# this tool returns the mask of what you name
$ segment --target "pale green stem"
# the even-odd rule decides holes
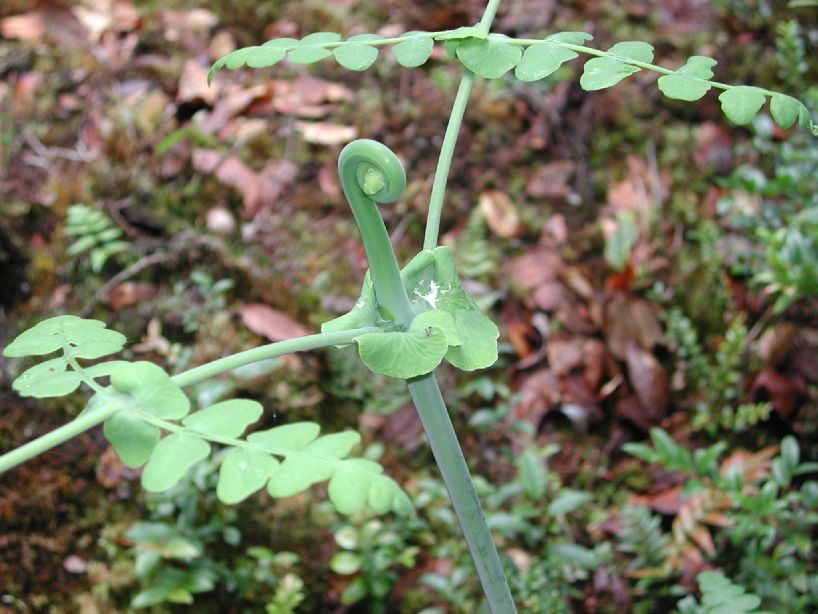
[[[456,143],[468,100],[474,80],[474,73],[464,68],[463,75],[460,82],[444,137],[434,177],[428,211],[424,242],[424,249],[430,250],[438,246],[439,230],[448,177]]]
[[[488,34],[492,23],[501,0],[489,0],[481,20],[478,25],[478,27],[483,33]]]
[[[517,611],[505,578],[497,550],[489,530],[466,463],[438,384],[432,373],[408,382],[409,390],[419,415],[435,458],[454,507],[469,548],[491,611],[495,614],[511,614]]]
[[[180,387],[188,386],[246,365],[291,353],[311,350],[336,345],[345,345],[353,342],[355,337],[368,333],[382,332],[377,327],[365,327],[363,328],[311,335],[286,340],[258,347],[225,357],[175,375],[170,379]]]
[[[0,456],[0,474],[19,464],[24,462],[100,424],[120,409],[116,404],[111,403],[97,410],[85,413],[68,423],[54,430],[7,453]]]
[[[357,336],[368,333],[376,333],[381,331],[374,327],[362,328],[300,337],[266,345],[225,357],[178,374],[171,378],[178,386],[187,386],[249,364],[291,353],[296,352],[352,343]],[[85,412],[70,422],[18,448],[0,456],[0,473],[32,458],[100,424],[120,409],[119,405],[112,401],[103,405],[97,410]],[[78,364],[75,369],[82,371]]]

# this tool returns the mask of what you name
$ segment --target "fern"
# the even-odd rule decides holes
[[[64,232],[65,236],[76,237],[66,252],[68,256],[76,256],[88,252],[92,269],[95,273],[99,273],[107,260],[113,255],[127,251],[130,247],[130,243],[121,239],[124,231],[113,226],[107,216],[102,212],[82,204],[73,204],[68,209]]]
[[[712,80],[717,60],[704,56],[691,56],[681,68],[674,70],[653,64],[655,52],[650,44],[639,41],[622,41],[604,51],[585,46],[593,37],[585,32],[559,32],[542,39],[514,39],[498,33],[487,33],[473,25],[448,31],[428,32],[408,32],[395,38],[384,38],[374,34],[359,34],[342,41],[341,34],[330,32],[313,33],[298,40],[290,38],[274,39],[261,45],[239,49],[217,60],[209,71],[208,81],[222,68],[235,69],[245,66],[252,68],[270,67],[286,59],[295,64],[311,64],[333,56],[342,67],[355,71],[366,70],[377,60],[379,47],[389,45],[396,62],[405,67],[417,67],[426,63],[431,56],[435,42],[443,42],[448,53],[458,59],[467,69],[484,78],[498,79],[514,68],[514,76],[523,81],[536,81],[548,77],[563,65],[582,54],[592,56],[584,65],[579,85],[588,92],[609,88],[643,69],[662,74],[657,83],[660,90],[667,98],[686,101],[698,101],[712,89],[722,90],[719,99],[723,112],[733,123],[749,124],[769,99],[770,113],[777,124],[785,130],[797,124],[818,136],[818,127],[806,106],[794,97],[756,87],[726,84]]]
[[[59,351],[61,355],[27,369],[12,384],[22,396],[55,397],[74,392],[83,382],[96,393],[78,419],[104,421],[104,434],[124,464],[133,468],[144,467],[141,484],[148,492],[164,492],[175,486],[193,465],[210,456],[212,443],[231,448],[221,464],[217,495],[225,503],[238,503],[265,487],[272,497],[286,497],[298,494],[316,483],[328,481],[329,499],[340,513],[352,514],[367,506],[377,513],[411,511],[411,502],[395,482],[383,474],[382,466],[362,458],[346,458],[360,439],[359,434],[351,431],[319,436],[320,428],[316,423],[299,422],[252,433],[242,438],[244,431],[262,416],[262,406],[253,400],[237,399],[221,402],[190,414],[190,402],[178,383],[158,366],[149,362],[110,361],[84,367],[79,360],[93,360],[119,352],[125,346],[125,336],[106,328],[104,322],[69,316],[60,316],[43,321],[20,335],[3,351],[6,357],[44,356]],[[96,379],[109,376],[110,386],[104,386]]]
[[[697,604],[693,601],[688,600],[687,608],[694,607],[685,611],[693,611],[705,614],[771,614],[757,609],[762,600],[756,595],[747,592],[745,588],[733,582],[719,571],[706,571],[699,574],[697,578],[702,595],[701,604]]]
[[[464,278],[475,279],[492,275],[498,270],[499,252],[497,245],[489,241],[486,225],[480,210],[476,208],[469,215],[465,228],[457,240],[457,266]]]
[[[665,552],[670,540],[668,536],[662,532],[660,516],[653,515],[646,506],[634,506],[628,505],[623,508],[620,517],[621,527],[618,535],[620,542],[618,547],[619,551],[634,555],[630,568],[642,570],[662,567],[665,561]]]

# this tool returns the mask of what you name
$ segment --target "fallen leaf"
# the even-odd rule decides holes
[[[188,59],[184,64],[177,88],[176,102],[185,103],[200,101],[210,105],[214,103],[219,95],[218,85],[208,86],[207,79],[208,68],[199,64],[195,59]]]
[[[756,351],[766,366],[775,368],[786,358],[793,348],[798,334],[798,328],[794,323],[785,322],[769,327],[758,340],[756,344]]]
[[[748,484],[768,476],[771,463],[771,459],[775,456],[778,451],[778,445],[773,445],[753,453],[743,450],[736,450],[723,460],[719,468],[719,474],[723,477],[727,477],[730,473],[737,472],[741,476],[743,484]]]
[[[548,341],[547,352],[549,366],[555,375],[559,377],[563,376],[575,369],[582,366],[584,357],[583,346],[583,339],[580,337],[572,337],[567,339],[563,338],[553,338]]]
[[[148,300],[154,297],[157,292],[157,288],[153,284],[146,282],[125,282],[112,288],[103,301],[112,309],[116,310]]]
[[[631,340],[627,340],[625,344],[625,357],[629,382],[635,391],[641,407],[648,421],[655,425],[666,415],[668,400],[668,380],[664,369],[657,359],[650,353]]]
[[[489,229],[497,236],[503,238],[510,238],[518,235],[521,229],[521,218],[515,206],[507,194],[498,190],[488,190],[479,195],[478,204],[481,213]]]
[[[524,290],[531,292],[543,284],[557,280],[558,271],[563,267],[562,260],[557,252],[544,249],[534,249],[516,258],[511,259],[503,267],[504,273],[514,285]]]
[[[620,359],[625,359],[625,346],[628,341],[634,341],[643,349],[649,351],[656,345],[661,343],[664,337],[654,311],[650,304],[643,300],[624,293],[618,292],[609,297],[604,306],[604,330],[606,343],[611,354]]]
[[[191,164],[195,170],[205,173],[212,173],[217,169],[219,165],[225,158],[224,153],[216,150],[201,148],[194,148],[191,154]]]
[[[785,418],[791,416],[800,406],[806,395],[806,387],[803,381],[797,377],[788,377],[768,367],[761,371],[755,379],[751,388],[754,398],[758,400],[770,400],[775,410]]]
[[[568,183],[576,167],[575,162],[568,160],[550,162],[538,168],[534,173],[527,184],[526,191],[530,196],[535,197],[564,200],[570,196],[573,191]]]
[[[264,304],[245,304],[240,310],[242,321],[246,327],[255,333],[275,342],[306,335],[307,331],[304,327],[289,316]]]
[[[294,163],[288,160],[274,160],[268,162],[258,174],[256,179],[257,183],[258,199],[254,207],[246,207],[245,215],[251,217],[257,213],[259,209],[276,203],[284,191],[290,186],[297,176],[298,168]]]
[[[45,26],[42,13],[38,11],[7,17],[0,21],[0,35],[5,38],[13,38],[35,42],[41,42],[45,34]]]
[[[643,495],[630,495],[628,498],[628,504],[635,506],[646,506],[653,510],[663,514],[669,515],[676,514],[681,507],[682,503],[681,495],[682,489],[682,485],[677,485],[660,491],[656,493]]]
[[[297,129],[301,132],[304,140],[309,143],[325,145],[335,145],[344,144],[357,138],[357,129],[353,126],[348,126],[323,122],[309,122],[299,121],[295,124]]]
[[[214,61],[232,52],[237,48],[235,39],[228,30],[220,30],[214,35],[209,44],[208,49],[208,55],[211,61]]]

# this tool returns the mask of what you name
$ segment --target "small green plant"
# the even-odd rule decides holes
[[[131,246],[129,242],[122,239],[123,231],[113,226],[109,218],[103,212],[83,204],[73,204],[68,209],[64,232],[65,236],[73,237],[73,241],[66,252],[68,256],[78,256],[87,252],[89,258],[92,271],[97,273],[101,271],[106,261],[112,256],[128,251]]]
[[[799,485],[795,481],[818,470],[818,463],[802,461],[800,447],[794,437],[788,436],[782,440],[776,456],[776,446],[751,454],[739,450],[719,461],[727,446],[722,442],[691,452],[659,428],[651,431],[652,445],[626,444],[626,451],[650,463],[655,463],[684,477],[680,509],[673,523],[672,539],[661,566],[665,575],[684,566],[682,552],[702,558],[702,544],[720,543],[720,548],[707,553],[711,561],[752,589],[756,596],[746,601],[753,609],[762,603],[775,612],[808,612],[818,606],[818,584],[815,580],[818,564],[812,545],[818,526],[818,483],[808,480]],[[743,591],[725,586],[719,591],[718,580],[707,587],[701,586],[705,598],[699,607],[691,597],[678,605],[683,612],[721,612],[726,605],[719,600],[731,595],[737,598]],[[625,533],[626,550],[643,557],[649,552],[634,539],[632,526]],[[640,522],[643,531],[655,540],[662,539],[650,523]]]
[[[762,601],[758,596],[748,592],[741,586],[734,583],[720,572],[716,571],[708,571],[698,574],[697,579],[702,595],[701,603],[696,602],[691,596],[679,603],[680,614],[770,614],[757,609]]]
[[[433,371],[444,361],[466,372],[489,367],[496,361],[499,331],[460,284],[452,251],[438,244],[441,211],[456,139],[475,76],[496,80],[513,69],[516,79],[527,82],[542,80],[581,54],[588,56],[579,83],[586,92],[608,88],[643,70],[659,73],[658,88],[668,99],[695,101],[717,88],[723,113],[736,124],[749,124],[767,102],[773,119],[783,130],[798,125],[818,135],[818,128],[806,106],[794,97],[755,87],[714,82],[715,59],[695,55],[675,69],[655,65],[652,45],[639,41],[620,42],[603,51],[585,45],[593,36],[583,32],[559,32],[540,39],[514,39],[490,31],[500,0],[490,0],[479,24],[438,32],[410,32],[390,39],[362,33],[343,40],[339,34],[321,31],[298,40],[283,38],[235,51],[216,61],[208,77],[223,69],[270,67],[286,58],[293,64],[310,64],[332,56],[344,68],[361,72],[376,62],[380,47],[389,45],[399,65],[418,68],[429,59],[436,43],[442,43],[447,53],[462,64],[463,75],[455,98],[432,187],[423,250],[400,269],[377,206],[400,199],[406,183],[403,167],[393,152],[379,143],[363,139],[346,145],[337,162],[342,188],[359,229],[369,265],[357,303],[350,312],[323,325],[321,333],[258,347],[171,375],[153,363],[106,359],[124,350],[126,339],[99,321],[58,315],[22,333],[3,350],[6,357],[57,356],[28,368],[13,382],[21,396],[56,397],[71,393],[83,384],[94,392],[85,410],[68,424],[0,457],[0,473],[99,424],[122,461],[130,467],[143,467],[142,486],[151,493],[171,490],[191,467],[211,456],[213,445],[223,449],[216,494],[223,503],[238,503],[262,489],[274,497],[289,497],[325,481],[329,499],[341,514],[355,514],[368,507],[373,513],[413,513],[410,499],[376,462],[350,455],[361,436],[351,431],[322,435],[316,422],[297,422],[246,433],[262,417],[263,407],[250,399],[231,399],[193,409],[183,389],[234,369],[288,353],[354,344],[363,363],[374,373],[405,380],[451,499],[491,612],[509,614],[517,611],[502,566]],[[588,493],[564,490],[555,493],[537,467],[542,452],[529,452],[520,459],[520,487],[528,497],[554,493],[548,508],[551,523],[544,533],[553,538],[560,519],[588,501]],[[600,559],[597,554],[571,542],[548,544],[546,556],[585,578]],[[514,513],[526,520],[516,522],[511,514],[492,510],[488,521],[501,535],[534,532],[531,509],[517,501]],[[668,446],[659,453],[669,453],[679,467],[710,471],[717,449],[689,458]],[[621,250],[610,250],[609,259],[616,268],[622,264]],[[517,494],[506,488],[497,506]],[[84,243],[91,249],[101,237],[94,234]],[[550,574],[536,573],[537,583],[549,582]],[[465,582],[471,573],[462,569],[458,580]],[[537,597],[522,596],[526,606]]]

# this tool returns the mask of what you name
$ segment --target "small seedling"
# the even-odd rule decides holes
[[[516,609],[433,370],[444,360],[466,372],[487,367],[496,361],[498,329],[461,287],[450,249],[437,245],[441,211],[454,146],[475,76],[494,80],[512,70],[520,81],[541,80],[581,54],[590,56],[579,82],[587,92],[607,88],[642,70],[660,73],[658,88],[669,98],[694,102],[717,88],[723,112],[736,124],[748,124],[769,99],[771,117],[785,130],[797,124],[818,136],[818,127],[804,104],[792,97],[752,86],[734,86],[712,80],[715,59],[695,55],[676,70],[655,65],[652,45],[638,41],[621,42],[604,51],[585,46],[592,36],[583,32],[559,32],[542,39],[515,39],[489,31],[500,0],[489,0],[483,17],[477,25],[436,32],[410,32],[392,39],[364,33],[342,40],[340,34],[321,32],[298,39],[278,39],[232,52],[215,63],[208,78],[221,69],[270,67],[286,58],[297,64],[310,64],[332,56],[344,68],[360,72],[375,63],[381,47],[389,46],[398,64],[410,68],[424,65],[438,42],[463,65],[463,76],[453,105],[433,183],[423,249],[400,270],[377,205],[399,199],[405,187],[405,173],[397,157],[384,145],[364,139],[345,146],[338,163],[342,186],[358,226],[369,264],[359,300],[350,312],[323,325],[321,333],[275,343],[235,354],[172,376],[153,363],[109,360],[87,364],[120,352],[127,340],[102,322],[65,315],[49,319],[22,333],[3,352],[8,357],[59,355],[29,368],[14,381],[14,389],[23,396],[56,397],[71,393],[84,383],[94,393],[84,411],[72,422],[0,457],[0,473],[102,423],[104,433],[126,466],[143,467],[142,485],[154,493],[172,488],[191,466],[209,456],[214,445],[230,448],[220,467],[217,495],[225,503],[238,503],[264,488],[273,497],[292,496],[319,482],[328,481],[328,497],[340,513],[352,514],[367,506],[377,513],[413,513],[410,499],[376,462],[349,456],[361,437],[353,431],[321,435],[318,423],[301,422],[243,435],[264,411],[259,403],[239,398],[192,410],[184,388],[242,366],[290,353],[355,343],[362,360],[373,372],[406,380],[467,541],[492,613],[509,614]]]

